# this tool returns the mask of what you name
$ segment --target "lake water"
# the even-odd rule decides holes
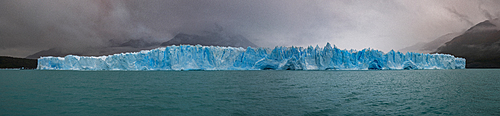
[[[30,70],[0,70],[0,115],[146,115],[436,115],[500,115],[500,69],[466,69],[464,70],[389,70],[367,71],[221,71],[52,71]]]

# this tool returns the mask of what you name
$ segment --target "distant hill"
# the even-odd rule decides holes
[[[43,56],[65,56],[70,54],[71,53],[67,53],[61,52],[61,48],[51,48],[51,49],[39,51],[39,52],[33,54],[26,57],[28,59],[37,59]],[[78,54],[73,54],[76,55]]]
[[[450,41],[436,50],[437,53],[443,53],[452,54],[456,56],[466,58],[467,62],[467,68],[500,68],[500,21],[497,17],[497,19],[487,20],[476,25],[467,30],[466,32],[454,38]]]
[[[11,68],[17,68],[22,69],[20,68],[29,69],[36,69],[37,65],[37,60],[35,59],[33,59],[17,58],[5,56],[0,56],[0,69]]]
[[[434,40],[430,42],[425,43],[425,42],[418,43],[408,47],[398,50],[398,51],[403,52],[411,52],[426,53],[430,53],[434,52],[440,47],[444,45],[445,45],[446,42],[450,41],[454,38],[464,33],[462,32],[458,32],[454,33],[449,33],[445,35],[441,36]]]
[[[127,52],[137,52],[143,50],[147,50],[159,47],[160,43],[149,42],[144,39],[131,39],[131,40],[121,43],[115,43],[112,45],[108,47],[96,48],[87,48],[84,50],[69,50],[62,48],[52,48],[47,50],[43,50],[28,56],[25,58],[32,59],[37,59],[43,56],[48,56],[63,57],[67,55],[71,55],[90,56],[95,56],[108,55]]]
[[[252,47],[257,47],[256,45],[244,37],[240,35],[230,35],[218,32],[207,32],[206,34],[200,35],[190,34],[180,33],[173,37],[175,38],[161,44],[161,46],[182,45],[187,44],[192,45],[196,45],[198,44],[206,46],[226,46],[237,47],[241,47],[245,48],[249,46]]]
[[[131,39],[124,42],[119,42],[111,40],[109,42],[111,45],[107,47],[95,48],[87,48],[79,50],[70,50],[62,48],[52,48],[47,50],[43,50],[28,56],[25,58],[31,59],[35,59],[39,58],[43,56],[50,56],[63,57],[67,55],[93,56],[108,55],[127,52],[137,52],[142,50],[146,50],[153,49],[158,47],[176,45],[182,45],[187,44],[192,45],[196,45],[198,44],[206,46],[224,46],[241,47],[245,48],[249,46],[254,47],[258,47],[243,36],[235,34],[229,34],[222,31],[222,28],[213,32],[207,32],[200,34],[190,34],[180,33],[175,36],[170,40],[166,42],[161,42],[147,41],[152,38]]]

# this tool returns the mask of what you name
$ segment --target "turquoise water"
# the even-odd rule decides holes
[[[147,115],[436,115],[500,115],[500,70],[492,69],[467,69],[465,70],[392,70],[370,71],[208,71],[51,71],[29,70],[0,70],[0,115]]]

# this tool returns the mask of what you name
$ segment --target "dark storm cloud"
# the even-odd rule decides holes
[[[75,50],[82,51],[90,47],[98,47],[107,45],[107,40],[112,39],[119,39],[133,36],[141,32],[140,28],[129,20],[128,11],[124,8],[124,4],[120,2],[98,1],[78,1],[56,0],[16,0],[14,1],[2,1],[0,8],[0,21],[2,25],[0,28],[1,33],[0,38],[2,42],[0,44],[5,49],[9,50],[9,48],[37,52],[37,51],[54,47],[60,47],[71,51]]]
[[[2,0],[0,4],[0,55],[7,55],[23,57],[38,51],[58,47],[70,51],[84,51],[88,48],[96,48],[109,46],[132,39],[147,38],[147,41],[162,42],[169,40],[177,33],[190,33],[194,34],[213,29],[216,23],[229,32],[242,35],[250,39],[254,43],[262,47],[285,46],[303,46],[319,44],[321,46],[329,42],[341,48],[353,49],[360,49],[369,47],[386,51],[401,48],[417,42],[428,41],[448,33],[461,31],[479,22],[499,16],[500,3],[494,0],[470,1],[466,0],[460,1],[453,0],[447,1],[422,0],[416,1],[412,0],[404,1],[397,0],[371,1],[346,0],[342,1],[316,0],[198,0],[127,0],[123,1],[113,0],[77,0],[73,1],[65,0]]]
[[[170,1],[148,2],[133,1],[130,5],[130,9],[134,9],[134,20],[139,20],[146,25],[154,30],[169,30],[165,33],[186,32],[197,32],[207,30],[213,27],[214,23],[221,25],[226,30],[243,35],[251,39],[256,43],[266,47],[278,45],[291,45],[290,42],[300,43],[301,42],[307,42],[311,34],[318,29],[325,28],[324,25],[340,27],[346,23],[333,24],[332,21],[341,22],[342,18],[337,16],[333,13],[329,13],[320,2],[310,1],[293,1],[289,0],[283,1],[270,0],[238,1],[225,0],[197,1],[183,0],[185,1]],[[338,29],[340,32],[342,29]]]

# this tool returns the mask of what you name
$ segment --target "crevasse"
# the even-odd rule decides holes
[[[391,50],[387,53],[371,49],[364,49],[360,51],[352,50],[342,50],[332,46],[328,43],[324,48],[310,46],[306,48],[300,47],[275,47],[274,49],[264,48],[241,48],[193,45],[170,46],[130,53],[123,53],[104,56],[82,56],[68,55],[64,57],[53,57],[51,56],[39,58],[37,69],[44,70],[269,70],[267,69],[276,70],[366,70],[405,69],[465,69],[465,58],[457,58],[451,55],[445,54],[426,54],[409,52],[405,54]]]

